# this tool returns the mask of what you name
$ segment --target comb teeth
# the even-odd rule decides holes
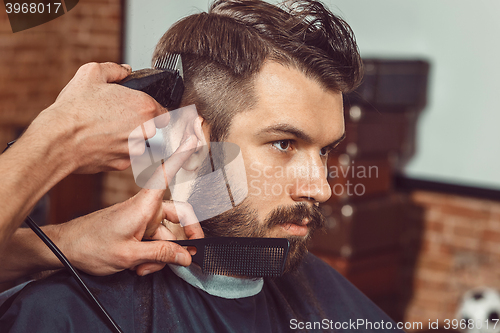
[[[154,68],[164,70],[169,70],[178,71],[179,75],[183,78],[183,71],[181,58],[180,54],[172,54],[168,53],[163,56],[158,58],[157,58],[154,64]]]
[[[208,274],[254,276],[258,277],[265,276],[281,276],[283,265],[285,258],[285,249],[281,246],[274,247],[270,246],[247,245],[238,246],[227,244],[208,244],[205,249],[202,270]]]

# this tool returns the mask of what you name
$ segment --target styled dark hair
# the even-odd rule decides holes
[[[320,2],[313,0],[303,0],[287,1],[278,6],[259,0],[218,0],[213,3],[208,12],[189,16],[175,23],[163,36],[158,43],[153,56],[153,62],[166,53],[180,53],[182,57],[185,83],[186,88],[181,105],[195,104],[199,113],[211,127],[211,141],[222,141],[228,132],[231,120],[236,113],[250,109],[256,103],[256,97],[253,92],[253,84],[255,76],[266,61],[273,61],[297,69],[326,88],[344,93],[351,91],[359,85],[362,77],[362,65],[356,42],[352,31],[345,21],[332,13]]]

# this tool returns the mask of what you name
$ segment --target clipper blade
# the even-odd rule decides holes
[[[155,62],[153,68],[158,69],[167,70],[165,69],[177,71],[181,78],[183,78],[183,71],[182,62],[180,54],[173,54],[167,53],[167,54],[161,57],[157,58]]]
[[[158,103],[169,110],[173,110],[178,108],[180,104],[184,90],[182,64],[181,58],[180,54],[167,54],[158,58],[153,69],[143,69],[133,72],[126,78],[118,83],[129,88],[142,91],[154,98]]]

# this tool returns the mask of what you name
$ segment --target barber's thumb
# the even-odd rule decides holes
[[[159,271],[165,267],[166,263],[175,264],[181,265],[183,266],[187,266],[191,264],[191,257],[186,250],[185,252],[175,252],[173,260],[166,260],[167,263],[149,262],[141,264],[136,267],[136,273],[141,276],[143,276]]]
[[[165,267],[166,263],[150,262],[145,263],[141,264],[136,267],[136,273],[140,276],[144,276],[161,270]],[[171,260],[167,261],[167,263],[172,264],[176,264],[186,266],[190,265],[191,261],[191,257],[188,254],[181,252],[176,253],[173,261]]]
[[[152,202],[159,202],[163,200],[166,189],[144,188],[142,188],[136,195],[137,197],[137,201],[138,199],[141,204],[146,204]]]
[[[172,242],[160,240],[158,241],[141,242],[141,253],[143,257],[143,264],[176,264],[184,266],[187,266],[191,264],[191,257],[188,251],[180,246]]]

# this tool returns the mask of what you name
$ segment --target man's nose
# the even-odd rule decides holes
[[[327,172],[326,165],[320,156],[312,156],[300,162],[296,169],[294,184],[290,193],[290,194],[295,201],[301,201],[306,200],[319,203],[327,201],[331,196],[331,188],[327,180]]]

